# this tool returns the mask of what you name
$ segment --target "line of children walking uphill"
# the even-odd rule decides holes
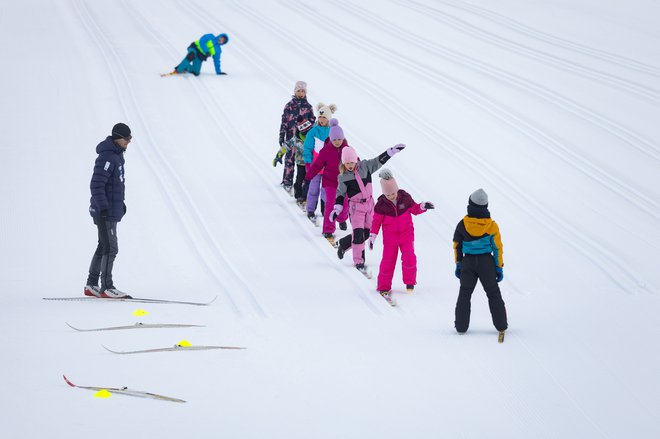
[[[413,292],[417,281],[417,260],[414,243],[415,238],[413,217],[436,207],[431,201],[417,203],[409,193],[399,188],[391,171],[384,169],[379,173],[382,194],[374,204],[372,175],[390,159],[405,148],[405,144],[396,144],[372,159],[361,160],[356,150],[350,146],[337,119],[333,118],[337,105],[316,104],[318,119],[314,116],[313,108],[307,101],[307,83],[298,80],[294,88],[294,95],[284,108],[280,130],[280,146],[272,166],[284,162],[282,185],[296,200],[312,221],[316,221],[316,208],[320,198],[323,217],[322,235],[336,246],[339,259],[351,248],[354,266],[368,277],[365,249],[367,242],[371,250],[382,229],[383,249],[377,281],[377,290],[392,306],[396,304],[391,294],[393,277],[399,253],[401,254],[402,278],[408,292]],[[493,325],[500,333],[500,342],[508,325],[506,310],[498,284],[503,278],[503,247],[498,226],[490,217],[487,194],[481,188],[470,195],[466,215],[459,223],[454,234],[455,275],[461,281],[455,311],[455,329],[462,334],[468,330],[471,311],[471,296],[479,280],[487,295]],[[347,230],[346,220],[350,220],[352,232],[335,242],[336,222],[342,230]]]

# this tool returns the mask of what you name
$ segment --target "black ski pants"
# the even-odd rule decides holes
[[[480,255],[465,255],[461,262],[460,288],[455,311],[455,327],[458,332],[462,333],[467,331],[470,323],[471,303],[471,296],[479,279],[487,296],[493,324],[498,331],[504,331],[508,327],[506,310],[496,278],[496,266],[492,254],[482,254]]]
[[[294,190],[294,198],[297,200],[306,200],[307,196],[307,192],[304,187],[304,180],[306,173],[306,169],[304,165],[296,165],[297,171],[294,186],[293,184]]]
[[[117,222],[109,221],[102,218],[98,218],[93,220],[97,227],[98,233],[98,243],[90,264],[89,273],[87,281],[87,285],[92,285],[97,286],[100,278],[100,283],[101,291],[110,288],[114,288],[112,276],[112,272],[114,261],[118,252],[117,226]]]

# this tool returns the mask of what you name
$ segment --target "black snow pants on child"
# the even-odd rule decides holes
[[[471,296],[479,279],[485,291],[488,298],[489,307],[493,323],[495,327],[498,331],[504,331],[508,327],[506,310],[496,278],[496,267],[492,254],[487,254],[474,255],[468,254],[464,256],[461,262],[460,289],[455,311],[455,328],[460,333],[466,332],[469,328],[471,308]]]

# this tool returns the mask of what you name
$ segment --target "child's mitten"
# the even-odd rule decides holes
[[[372,250],[373,250],[374,243],[376,239],[377,235],[378,234],[372,233],[371,232],[369,239],[369,249]]]
[[[503,279],[503,268],[499,267],[496,267],[496,279],[498,283],[502,281]]]
[[[405,144],[398,144],[393,147],[387,149],[386,151],[389,157],[393,157],[396,154],[402,151],[406,146]]]
[[[339,204],[335,204],[333,210],[330,214],[329,217],[330,221],[332,221],[334,222],[341,212],[343,208],[343,205]]]

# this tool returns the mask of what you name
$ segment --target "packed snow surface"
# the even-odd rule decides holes
[[[0,17],[2,71],[0,117],[3,171],[0,175],[0,334],[3,383],[0,399],[1,436],[8,438],[506,438],[660,438],[660,318],[660,29],[660,3],[649,0],[520,0],[254,1],[4,0]],[[376,283],[352,269],[350,253],[342,261],[280,186],[282,167],[273,168],[281,112],[297,80],[307,80],[309,103],[334,103],[347,140],[366,159],[400,142],[408,147],[388,163],[398,182],[417,201],[434,201],[436,209],[415,218],[418,284],[413,294],[406,294],[398,266],[394,281],[395,309],[376,293]],[[126,215],[118,227],[120,251],[113,272],[117,287],[139,297],[215,302],[206,307],[118,302],[55,302],[42,297],[81,297],[97,234],[87,210],[95,147],[120,120],[132,127],[133,139],[126,154]],[[471,191],[485,189],[504,242],[505,280],[500,284],[510,320],[505,342],[498,345],[482,287],[475,289],[470,332],[460,337],[452,327],[459,281],[454,277],[452,237]],[[216,76],[209,59],[199,76],[159,77],[181,61],[189,44],[204,33],[228,33],[221,61],[227,76]],[[187,400],[182,404],[114,395],[105,399],[67,385],[61,375],[80,385],[144,390]],[[248,349],[117,355],[102,349],[133,350],[170,346],[184,340],[196,345],[244,346]],[[206,325],[198,328],[76,332],[64,323],[88,329],[139,322]],[[383,242],[380,236],[366,261],[377,275]]]

